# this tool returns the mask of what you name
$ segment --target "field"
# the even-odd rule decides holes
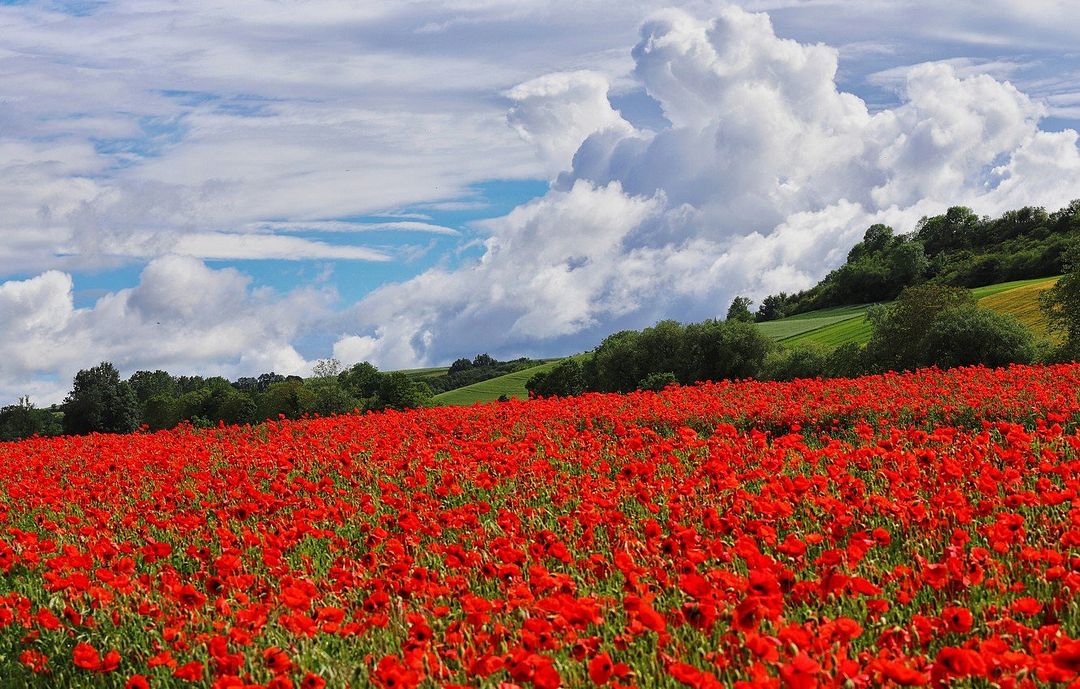
[[[259,426],[30,440],[0,445],[0,670],[5,687],[449,687],[718,687],[1075,686],[1080,675],[1080,365],[916,372],[850,380],[713,384],[626,395],[599,395],[268,423]]]
[[[537,373],[550,370],[559,362],[556,360],[533,367],[480,382],[445,392],[435,396],[433,402],[439,405],[468,405],[480,402],[494,402],[504,395],[511,398],[524,399],[528,396],[525,385],[530,378]]]
[[[824,309],[782,319],[758,324],[764,333],[772,338],[790,345],[813,345],[831,349],[849,343],[865,344],[870,338],[871,326],[864,316],[869,304]],[[1046,336],[1046,325],[1038,306],[1038,293],[1056,283],[1056,278],[1039,278],[1001,283],[971,289],[972,296],[976,299],[980,306],[1016,316],[1039,336]]]
[[[1051,278],[1013,289],[984,296],[978,301],[979,305],[996,311],[1013,315],[1033,331],[1037,335],[1043,337],[1048,335],[1047,324],[1039,305],[1039,294],[1056,284],[1057,278]]]

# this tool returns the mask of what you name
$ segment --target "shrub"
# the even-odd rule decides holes
[[[920,365],[937,365],[944,368],[967,365],[1003,366],[1012,363],[1030,363],[1035,359],[1036,351],[1034,339],[1030,331],[1013,316],[970,305],[943,309],[933,320],[921,344]]]

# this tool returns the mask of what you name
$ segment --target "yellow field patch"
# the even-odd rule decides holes
[[[978,305],[1002,313],[1011,314],[1032,330],[1038,337],[1046,337],[1048,333],[1048,325],[1039,305],[1039,295],[1044,291],[1054,285],[1058,278],[1054,277],[1044,281],[1012,289],[985,297],[978,301]]]

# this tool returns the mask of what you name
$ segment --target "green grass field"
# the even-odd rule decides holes
[[[525,383],[536,373],[550,370],[561,360],[554,360],[540,365],[442,393],[433,397],[433,402],[437,405],[463,406],[479,402],[488,402],[495,401],[502,395],[522,399],[528,398]]]
[[[758,324],[765,334],[790,346],[809,345],[832,349],[848,343],[864,344],[870,340],[871,328],[864,315],[869,304],[839,307],[804,313],[784,319]],[[1046,325],[1038,306],[1038,294],[1056,281],[1056,277],[1013,281],[975,288],[970,291],[980,305],[993,310],[1015,315],[1039,336],[1046,335]]]
[[[410,380],[417,381],[422,381],[438,377],[447,373],[450,367],[434,367],[432,368],[406,369],[399,371],[405,374]]]

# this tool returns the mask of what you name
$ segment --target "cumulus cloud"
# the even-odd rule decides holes
[[[838,52],[825,44],[803,44],[776,35],[768,16],[726,6],[708,21],[679,10],[665,10],[645,22],[633,51],[635,80],[659,104],[671,126],[655,133],[634,128],[599,101],[606,88],[596,75],[556,75],[527,82],[517,89],[510,120],[532,140],[548,160],[565,159],[571,146],[581,141],[548,195],[486,225],[489,234],[479,261],[457,270],[431,270],[403,284],[383,287],[365,298],[351,315],[360,326],[342,335],[339,352],[396,364],[440,362],[459,353],[486,349],[509,353],[536,348],[558,353],[592,346],[600,335],[624,326],[642,327],[661,317],[696,318],[718,316],[735,294],[762,295],[809,286],[839,261],[869,223],[883,221],[908,231],[920,216],[963,203],[985,213],[1033,203],[1055,208],[1068,202],[1080,186],[1076,132],[1041,132],[1038,124],[1046,109],[1010,84],[984,74],[961,74],[949,63],[923,64],[906,71],[898,106],[871,113],[862,99],[837,87]]]
[[[251,286],[251,279],[233,268],[211,269],[195,258],[171,255],[155,259],[145,266],[137,286],[104,295],[93,306],[76,309],[71,275],[54,270],[26,280],[14,280],[0,284],[0,320],[20,337],[0,340],[0,395],[12,399],[29,392],[40,403],[60,401],[75,371],[102,360],[111,360],[127,375],[137,368],[163,368],[171,372],[234,376],[275,370],[281,373],[302,373],[308,364],[290,343],[320,318],[327,316],[334,295],[306,288],[283,295]]]
[[[549,74],[518,85],[507,94],[514,104],[508,114],[508,121],[524,139],[536,145],[541,155],[555,173],[565,169],[585,138],[597,131],[612,130],[618,135],[631,134],[632,128],[611,105],[608,96],[609,84],[601,74],[588,71]]]

